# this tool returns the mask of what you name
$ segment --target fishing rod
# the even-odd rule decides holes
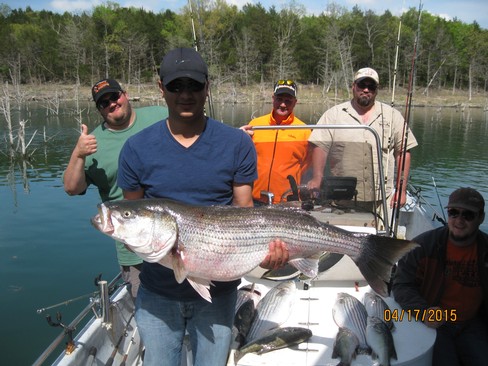
[[[36,311],[39,315],[47,310],[65,305],[68,305],[73,302],[83,299],[91,297],[95,297],[100,295],[100,290],[97,290],[90,293],[85,294],[77,297],[66,300],[56,304],[37,309]],[[109,283],[108,288],[111,293],[120,286],[116,283],[121,277],[120,273]],[[97,286],[97,282],[101,280],[101,275],[98,275],[95,279],[95,283]]]
[[[193,47],[195,51],[199,52],[198,47],[198,39],[197,39],[195,26],[193,14],[192,0],[188,0],[189,7],[190,11],[190,15],[192,31],[193,41]],[[210,87],[208,89],[208,94],[207,98],[209,114],[210,117],[215,118],[214,110],[213,105],[212,95]],[[203,38],[202,34],[200,38]]]
[[[396,237],[398,227],[400,207],[403,187],[405,178],[404,176],[405,172],[405,165],[407,150],[408,135],[410,120],[410,116],[413,92],[413,85],[416,68],[417,51],[419,40],[422,9],[422,0],[419,4],[417,28],[412,58],[412,62],[406,101],[405,115],[401,148],[402,146],[401,157],[401,169],[398,169],[396,187],[396,202],[394,206],[394,219],[393,236]]]
[[[198,52],[198,46],[195,28],[194,20],[193,15],[192,0],[188,0],[189,7],[190,11],[190,15],[192,31],[193,39],[193,45],[194,49]]]
[[[138,328],[136,325],[134,329],[126,351],[123,357],[122,361],[119,366],[126,366],[126,364],[130,351],[131,347],[135,342],[135,336],[137,332]]]
[[[124,338],[128,336],[128,330],[132,320],[135,314],[133,311],[127,322],[116,344],[115,345],[113,350],[109,358],[105,364],[105,366],[112,366],[116,356],[118,352],[118,349]]]
[[[442,214],[444,222],[443,221],[444,225],[447,221],[444,211],[442,208],[442,204],[440,198],[437,188],[437,186],[434,177],[432,177],[433,185],[434,185],[434,189],[436,193],[439,204],[439,206],[441,209]]]
[[[393,122],[393,117],[395,101],[396,79],[397,75],[398,61],[399,50],[401,31],[402,22],[400,17],[398,33],[396,44],[396,48],[394,65],[393,76],[392,94],[391,105],[391,119]],[[388,154],[385,166],[386,166],[384,182],[385,186],[388,181],[388,168],[389,166],[390,154]],[[388,147],[392,141],[393,135],[393,129],[391,124],[390,127],[390,131],[388,139]],[[393,209],[390,225],[390,228],[393,228],[394,223],[395,211],[395,205]],[[384,145],[384,140],[383,143]]]
[[[41,308],[40,308],[35,311],[39,314],[40,314],[50,309],[62,306],[63,305],[68,305],[73,302],[90,297],[94,297],[100,294],[100,291],[95,291],[90,293],[86,294],[70,299],[64,301],[56,304]]]

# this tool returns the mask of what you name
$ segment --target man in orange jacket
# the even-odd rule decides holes
[[[260,202],[267,201],[272,197],[272,203],[278,203],[286,200],[293,191],[288,176],[292,176],[298,186],[300,184],[302,175],[310,164],[311,157],[308,140],[311,130],[307,129],[267,130],[251,130],[256,126],[273,126],[306,125],[295,116],[293,111],[297,101],[297,84],[291,80],[279,80],[275,85],[273,91],[273,108],[271,113],[254,119],[249,124],[240,128],[251,135],[256,148],[258,158],[257,162],[258,178],[254,183],[253,192],[253,199]],[[262,194],[260,192],[268,192],[273,195]]]

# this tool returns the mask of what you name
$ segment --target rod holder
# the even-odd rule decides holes
[[[110,325],[109,312],[110,303],[109,296],[108,283],[104,280],[99,280],[98,284],[100,291],[100,306],[101,310],[102,324],[109,325]]]

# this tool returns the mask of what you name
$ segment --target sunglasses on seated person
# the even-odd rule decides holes
[[[450,218],[455,219],[461,216],[465,221],[470,222],[474,220],[477,217],[479,213],[469,210],[461,210],[454,208],[449,208],[447,211],[449,219]]]
[[[377,84],[375,83],[367,82],[363,80],[356,82],[356,86],[361,89],[366,89],[366,88],[371,91],[375,91],[377,88]]]
[[[100,110],[104,109],[111,105],[112,102],[117,102],[120,98],[122,94],[121,90],[120,92],[112,93],[109,94],[108,98],[101,100],[97,103],[97,108]]]
[[[169,83],[165,86],[166,90],[170,92],[171,93],[180,93],[185,90],[191,92],[200,92],[204,89],[205,85],[205,83],[200,83],[194,80],[186,80],[188,81],[178,79]]]

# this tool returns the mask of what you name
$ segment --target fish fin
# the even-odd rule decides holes
[[[213,285],[211,281],[199,278],[189,277],[187,279],[190,284],[198,294],[208,302],[212,302],[211,296],[210,293],[210,285]]]
[[[242,358],[244,354],[238,350],[236,350],[234,354],[234,364],[237,365],[238,361]]]
[[[336,359],[339,358],[339,352],[336,344],[334,344],[334,345],[331,357],[332,359]]]
[[[391,273],[393,265],[404,255],[419,245],[411,241],[393,238],[385,236],[369,235],[362,239],[361,251],[357,257],[352,258],[360,270],[365,279],[374,291],[380,295],[386,297],[388,296],[388,289],[387,285],[391,279]]]
[[[301,271],[289,263],[275,270],[270,270],[264,273],[261,277],[261,278],[271,280],[280,281],[293,279],[297,277],[301,274]]]
[[[320,254],[319,252],[318,254],[307,258],[299,258],[291,260],[288,263],[296,268],[305,275],[310,278],[315,278],[318,274],[318,265]]]
[[[185,268],[184,263],[179,252],[175,252],[172,256],[172,266],[176,280],[177,282],[181,284],[187,277],[187,272]]]
[[[394,348],[394,344],[393,346],[392,355],[390,357],[396,360],[398,360],[398,359],[395,347]]]

